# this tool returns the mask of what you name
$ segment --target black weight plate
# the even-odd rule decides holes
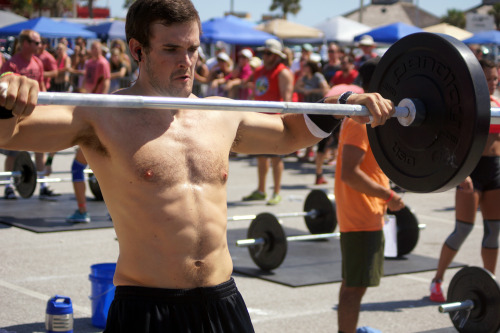
[[[462,316],[458,316],[454,322],[453,319],[456,311],[449,313],[455,327],[460,332],[469,332],[473,333],[480,332],[497,332],[500,328],[500,287],[493,275],[483,268],[470,266],[472,267],[466,267],[457,272],[452,279],[449,286],[447,296],[447,302],[460,302],[468,299],[474,301],[474,308],[472,309],[469,317],[462,328],[459,328]]]
[[[396,217],[397,233],[397,252],[399,257],[411,253],[417,244],[418,243],[419,235],[420,229],[419,231],[418,221],[416,217],[408,206],[407,206],[402,209],[398,211],[394,211],[388,210],[388,214],[394,215]]]
[[[370,89],[393,101],[396,105],[404,98],[415,98],[421,100],[425,106],[425,118],[420,126],[408,127],[401,126],[396,118],[389,119],[385,125],[374,128],[367,126],[369,141],[377,162],[388,177],[399,186],[409,191],[424,193],[444,191],[453,188],[469,175],[478,162],[486,142],[490,120],[490,106],[489,93],[484,74],[476,58],[467,46],[450,36],[430,33],[416,33],[403,38],[390,47],[379,62],[371,80]]]
[[[103,201],[103,198],[98,181],[97,180],[97,179],[93,173],[89,173],[88,176],[88,181],[89,187],[92,193],[97,201]]]
[[[34,163],[31,158],[30,153],[23,151],[17,154],[14,162],[13,171],[21,172],[21,176],[13,176],[15,187],[19,194],[23,198],[28,198],[32,196],[36,188],[37,182],[37,171]]]
[[[273,214],[267,213],[261,213],[252,221],[247,232],[247,238],[252,239],[262,238],[265,240],[265,244],[261,245],[254,245],[249,247],[249,252],[252,259],[258,267],[265,271],[270,271],[280,266],[286,257],[287,249],[287,240],[283,229],[279,221]]]
[[[334,231],[337,225],[335,202],[333,194],[329,194],[322,190],[312,190],[306,198],[303,209],[304,212],[308,212],[314,209],[320,213],[314,218],[311,216],[306,216],[304,217],[306,225],[311,234],[315,234],[330,233]]]

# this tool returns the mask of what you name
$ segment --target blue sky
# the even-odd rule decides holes
[[[287,19],[301,24],[312,26],[319,24],[327,18],[342,15],[359,7],[361,1],[355,0],[301,0],[302,10],[297,16],[291,15]],[[249,12],[253,21],[258,21],[263,14],[271,13],[268,9],[273,0],[192,0],[199,12],[202,21],[215,17],[221,17],[223,13],[230,10],[232,2],[236,12]],[[445,15],[448,9],[453,9],[466,10],[482,3],[482,0],[414,0],[414,3],[423,9],[435,15],[440,16]],[[112,17],[124,17],[126,12],[122,8],[124,0],[98,0],[95,2],[97,6],[110,6]],[[370,0],[365,0],[364,5],[369,4]]]

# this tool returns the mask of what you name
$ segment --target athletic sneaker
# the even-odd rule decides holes
[[[431,301],[436,302],[442,303],[445,302],[445,298],[442,291],[441,287],[442,281],[438,280],[434,280],[431,284],[430,291],[431,291],[430,298]]]
[[[249,195],[242,198],[243,201],[248,201],[261,200],[265,200],[266,198],[266,194],[261,192],[257,190],[256,190]]]
[[[66,222],[71,223],[90,223],[91,221],[90,217],[88,213],[89,212],[82,213],[78,210],[76,210],[73,214],[66,218]]]
[[[271,199],[269,201],[268,199],[267,205],[276,205],[280,203],[282,199],[282,197],[278,194],[274,193]]]
[[[55,192],[48,187],[44,187],[40,189],[39,199],[42,200],[56,200],[55,197],[57,197],[61,195],[61,194]]]
[[[363,326],[365,327],[361,327],[357,328],[356,333],[381,333],[381,331],[377,329],[372,328],[367,326]]]
[[[15,193],[13,188],[9,186],[10,187],[5,187],[4,195],[4,199],[9,200],[16,200],[17,198],[16,194]]]
[[[315,184],[317,185],[326,184],[328,183],[326,179],[325,179],[323,175],[319,176],[316,176],[316,179]]]

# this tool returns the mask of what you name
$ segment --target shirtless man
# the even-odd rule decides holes
[[[114,280],[117,287],[108,317],[106,332],[145,332],[149,326],[149,332],[213,331],[222,332],[254,332],[249,314],[231,276],[233,267],[227,243],[227,199],[228,157],[231,150],[244,154],[286,154],[317,143],[321,139],[312,134],[327,136],[338,121],[331,116],[269,115],[252,112],[138,109],[122,109],[57,106],[36,106],[38,87],[36,82],[21,76],[6,75],[0,79],[0,85],[7,85],[7,90],[0,93],[0,106],[13,111],[14,118],[0,121],[0,148],[42,151],[59,151],[78,144],[96,176],[114,224],[119,243],[119,252]],[[128,11],[126,25],[127,40],[132,55],[139,64],[140,74],[133,87],[122,90],[117,94],[198,98],[191,93],[202,25],[197,12],[190,0],[136,0]],[[377,94],[351,95],[348,103],[367,105],[374,118],[372,126],[383,124],[394,112],[394,104]],[[338,96],[327,98],[326,103],[336,103]],[[368,121],[367,117],[359,117],[359,122]]]

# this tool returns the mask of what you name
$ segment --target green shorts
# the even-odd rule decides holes
[[[347,287],[369,287],[378,286],[383,275],[384,247],[384,235],[382,230],[378,231],[373,231],[351,232],[341,233],[340,242],[341,240],[342,264],[342,277]]]

